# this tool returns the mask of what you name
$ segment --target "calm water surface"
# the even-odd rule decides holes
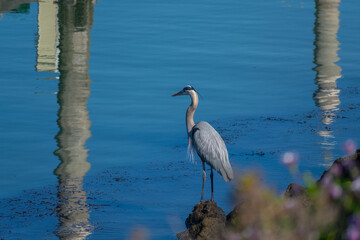
[[[5,208],[0,213],[0,237],[36,239],[49,238],[110,239],[128,237],[133,227],[142,226],[155,239],[168,239],[184,228],[183,223],[192,206],[199,200],[201,183],[201,164],[192,165],[185,159],[187,143],[184,117],[190,100],[186,97],[173,98],[169,97],[190,83],[203,95],[194,119],[210,121],[223,136],[228,146],[232,164],[236,170],[255,169],[262,171],[268,183],[281,191],[294,180],[280,162],[282,154],[287,151],[296,151],[300,157],[300,171],[309,171],[317,178],[335,158],[343,156],[342,143],[350,138],[359,143],[359,98],[360,30],[359,5],[356,0],[328,4],[324,1],[229,1],[225,2],[211,1],[135,1],[78,1],[72,5],[69,1],[54,2],[47,0],[37,2],[0,0],[0,133],[0,199]],[[215,175],[215,200],[228,212],[234,204],[230,200],[231,186]]]

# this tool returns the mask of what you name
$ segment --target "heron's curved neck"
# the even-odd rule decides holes
[[[189,135],[192,129],[195,125],[194,120],[194,114],[196,109],[198,105],[198,96],[196,92],[191,90],[190,95],[192,101],[190,105],[187,110],[186,115],[186,122],[188,135]]]

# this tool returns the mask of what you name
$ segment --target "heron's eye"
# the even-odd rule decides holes
[[[182,90],[185,91],[193,90],[194,89],[190,86],[187,86]]]

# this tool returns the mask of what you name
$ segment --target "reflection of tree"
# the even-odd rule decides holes
[[[315,36],[314,62],[316,66],[314,69],[316,72],[315,82],[318,87],[313,96],[315,103],[320,109],[322,113],[322,122],[326,129],[317,133],[325,139],[322,144],[325,149],[332,149],[332,147],[335,143],[330,140],[334,137],[328,126],[332,124],[336,115],[340,102],[339,95],[340,91],[337,87],[336,81],[341,77],[341,68],[335,64],[339,59],[337,52],[339,49],[339,43],[337,39],[337,34],[339,27],[339,11],[338,9],[340,0],[315,0],[316,11],[315,14],[316,17],[314,30]]]
[[[87,104],[90,93],[90,85],[91,81],[88,71],[89,67],[88,63],[90,54],[89,50],[90,42],[90,30],[93,20],[93,5],[91,1],[83,0],[71,4],[67,1],[58,1],[59,46],[59,65],[60,79],[58,97],[58,102],[60,106],[58,114],[58,119],[59,131],[56,137],[59,149],[55,151],[61,162],[54,172],[58,177],[59,181],[58,192],[59,204],[58,202],[57,212],[60,224],[58,229],[57,234],[60,239],[82,239],[91,233],[92,226],[89,221],[89,213],[86,201],[87,197],[82,185],[83,178],[90,168],[90,164],[87,160],[87,150],[85,147],[86,140],[91,136],[89,114],[87,108]]]

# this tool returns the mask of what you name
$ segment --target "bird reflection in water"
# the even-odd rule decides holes
[[[93,227],[89,220],[90,216],[86,192],[83,188],[83,179],[90,168],[90,164],[87,160],[88,154],[85,145],[87,140],[91,136],[89,115],[87,104],[90,93],[90,76],[88,72],[90,51],[90,31],[93,21],[93,2],[89,0],[67,1],[62,0],[57,2],[47,0],[39,2],[39,32],[38,53],[43,53],[37,60],[37,71],[60,72],[57,98],[59,106],[57,123],[59,127],[59,131],[55,138],[59,148],[53,153],[59,157],[60,163],[53,172],[58,178],[58,202],[56,210],[59,222],[56,234],[60,239],[84,239],[93,232]],[[47,18],[42,18],[40,14],[46,14]],[[49,46],[54,46],[55,52],[51,50]]]
[[[321,144],[324,151],[324,159],[328,162],[333,160],[331,151],[336,143],[335,137],[332,132],[331,127],[337,116],[338,107],[340,103],[340,99],[339,97],[340,91],[337,87],[337,81],[341,76],[341,68],[335,63],[339,61],[338,52],[340,43],[337,39],[337,34],[339,27],[339,9],[340,0],[316,0],[315,3],[316,10],[315,15],[316,17],[314,25],[314,29],[315,39],[314,43],[315,47],[314,52],[314,62],[317,66],[313,69],[316,71],[315,83],[318,87],[313,96],[316,106],[321,110],[321,121],[323,126],[322,130],[318,131],[318,135],[322,137],[322,141]]]

